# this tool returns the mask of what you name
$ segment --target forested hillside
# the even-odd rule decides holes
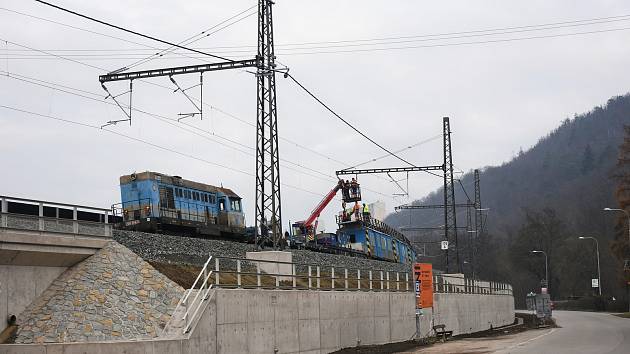
[[[578,236],[596,236],[600,243],[603,291],[617,298],[626,297],[618,258],[612,257],[611,246],[615,236],[615,225],[618,215],[603,211],[603,207],[617,207],[615,192],[617,188],[615,173],[620,149],[624,136],[624,125],[630,124],[630,94],[610,99],[605,105],[567,120],[527,151],[522,151],[510,161],[500,166],[481,168],[481,199],[483,208],[489,208],[483,233],[477,238],[475,258],[477,277],[506,280],[515,285],[518,297],[536,288],[539,280],[544,277],[544,256],[528,253],[535,248],[545,250],[549,256],[550,286],[554,298],[564,298],[592,293],[590,278],[597,278],[593,240],[578,240]],[[441,210],[426,211],[417,210],[393,213],[385,221],[394,226],[440,226],[444,224]],[[420,204],[442,204],[444,198],[441,189],[415,203]],[[472,172],[461,177],[461,182],[472,199],[473,187]],[[425,261],[435,261],[440,251],[435,247],[429,247]],[[439,233],[410,235],[419,241],[435,239]],[[458,210],[458,226],[466,226],[466,210]],[[457,182],[456,196],[457,202],[466,202],[466,196]],[[460,239],[466,240],[466,230],[459,230]],[[472,256],[461,255],[470,264]],[[457,161],[456,150],[453,161]]]

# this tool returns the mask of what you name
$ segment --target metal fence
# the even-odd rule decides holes
[[[380,269],[364,269],[324,266],[313,264],[306,264],[278,261],[247,259],[232,257],[218,257],[214,257],[213,283],[214,287],[231,288],[253,288],[340,291],[372,291],[411,292],[416,291],[412,271],[404,272],[391,271]],[[504,283],[478,280],[465,278],[463,274],[434,274],[433,279],[434,293],[451,293],[493,295],[513,295],[511,285]]]
[[[109,223],[110,210],[83,206],[12,197],[4,196],[0,196],[0,228],[57,233],[74,234],[103,237],[112,237],[112,224]],[[28,214],[24,213],[10,212],[9,203],[24,208],[36,211]],[[97,219],[100,221],[81,220],[79,214],[84,214]],[[55,215],[53,216],[45,215],[45,210]]]
[[[484,281],[475,279],[465,278],[463,274],[438,274],[433,276],[433,281],[434,293],[454,293],[471,294],[494,295],[513,295],[512,286],[506,283],[489,281]]]
[[[376,269],[364,269],[337,267],[329,267],[313,264],[304,264],[288,262],[236,258],[232,257],[218,257],[214,256],[214,286],[225,288],[255,288],[278,289],[313,290],[344,291],[382,291],[399,292],[414,291],[410,272],[399,272]]]

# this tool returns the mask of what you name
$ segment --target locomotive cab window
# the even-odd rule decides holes
[[[230,209],[233,211],[241,211],[241,203],[239,199],[230,198]]]

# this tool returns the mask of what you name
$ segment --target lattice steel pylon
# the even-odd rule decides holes
[[[474,169],[474,194],[475,222],[475,230],[473,242],[472,247],[472,256],[473,272],[475,271],[476,263],[475,259],[477,250],[477,241],[480,239],[483,228],[483,219],[481,202],[480,189],[480,173],[478,169]]]
[[[271,239],[276,250],[282,232],[278,138],[275,75],[276,71],[273,32],[272,8],[273,2],[269,0],[258,0],[258,45],[257,62],[257,134],[256,157],[256,213],[255,228],[257,245],[266,242]]]
[[[467,234],[465,238],[466,242],[466,254],[465,259],[468,264],[468,270],[468,274],[474,277],[474,242],[475,230],[473,230],[472,213],[474,212],[470,209],[474,208],[474,203],[472,208],[470,205],[466,209],[466,232]]]
[[[447,272],[450,272],[450,252],[452,242],[454,241],[456,254],[457,271],[462,274],[462,265],[460,261],[460,253],[458,237],[456,217],[455,194],[451,142],[451,134],[449,118],[444,116],[443,121],[443,142],[444,164],[444,206],[445,210],[444,217],[444,226],[445,238],[449,243],[449,248],[446,252],[446,264]]]

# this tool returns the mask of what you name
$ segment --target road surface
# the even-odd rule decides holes
[[[489,338],[476,338],[457,340],[409,352],[410,353],[435,354],[439,353],[482,354],[490,353],[503,354],[524,354],[528,353],[541,354],[574,354],[578,353],[583,354],[595,353],[600,354],[630,354],[630,319],[622,318],[605,313],[555,311],[553,315],[557,323],[562,328],[554,328],[528,331],[516,334]]]

